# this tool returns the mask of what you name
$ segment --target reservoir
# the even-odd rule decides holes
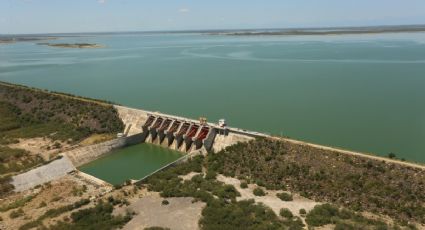
[[[114,185],[121,184],[128,179],[133,179],[137,180],[142,178],[162,167],[178,159],[184,155],[180,153],[166,148],[165,148],[149,144],[140,144],[113,151],[113,152],[101,158],[79,167],[79,170],[94,176]]]
[[[230,36],[193,33],[168,33],[84,34],[73,36],[59,35],[60,39],[48,41],[55,43],[97,43],[106,47],[97,49],[56,48],[28,42],[10,44],[0,44],[0,80],[84,96],[108,100],[127,106],[197,119],[202,116],[213,122],[224,117],[230,126],[278,135],[284,135],[299,140],[385,156],[391,153],[410,161],[425,162],[425,33],[302,36]],[[121,171],[117,167],[107,172],[118,176]],[[152,147],[137,146],[146,150]]]

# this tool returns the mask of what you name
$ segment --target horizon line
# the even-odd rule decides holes
[[[20,36],[33,35],[56,35],[89,34],[99,34],[138,33],[188,33],[211,32],[216,32],[239,31],[244,31],[267,30],[304,30],[309,29],[313,30],[322,29],[355,29],[376,28],[380,28],[387,27],[385,28],[406,27],[425,27],[425,24],[388,24],[386,25],[378,25],[356,26],[336,26],[314,27],[292,27],[258,28],[245,28],[223,29],[191,29],[161,30],[139,30],[105,31],[100,31],[96,32],[92,31],[80,32],[57,32],[35,33],[6,33],[4,34],[0,33],[0,36],[12,36],[16,35]]]

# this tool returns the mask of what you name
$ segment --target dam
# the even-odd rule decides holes
[[[228,127],[224,119],[220,119],[217,123],[209,123],[205,117],[198,120],[175,116],[158,112],[154,112],[120,106],[114,106],[125,126],[123,133],[118,134],[118,139],[84,149],[80,149],[63,153],[78,170],[112,184],[121,184],[128,180],[137,181],[145,178],[162,169],[184,160],[193,155],[219,151],[228,146],[240,142],[248,141],[260,136],[267,135]]]
[[[231,127],[227,126],[225,120],[221,119],[216,123],[207,122],[206,118],[201,118],[197,120],[166,114],[158,112],[154,112],[131,108],[115,105],[120,117],[125,125],[123,136],[141,135],[140,142],[154,144],[184,153],[189,154],[196,152],[205,153],[212,151],[217,152],[225,148],[238,142],[242,142],[251,140],[257,137],[269,137],[269,135],[264,134]]]

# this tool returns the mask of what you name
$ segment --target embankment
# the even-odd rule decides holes
[[[67,156],[71,161],[75,167],[78,167],[85,164],[97,159],[102,156],[111,152],[116,149],[122,148],[127,146],[136,144],[141,143],[142,139],[141,134],[136,134],[131,136],[119,138],[97,144],[92,145],[84,147],[74,149],[67,152],[62,153],[62,155]]]
[[[12,177],[12,182],[17,192],[26,190],[41,184],[54,180],[58,179],[75,170],[76,170],[74,166],[70,160],[64,155],[62,158],[51,162],[48,164],[39,167],[24,173]]]

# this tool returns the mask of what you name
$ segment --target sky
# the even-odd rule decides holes
[[[0,34],[62,33],[81,32],[178,30],[227,29],[282,28],[305,27],[365,26],[382,25],[425,24],[425,0],[208,0],[188,0],[184,1],[176,0],[0,0]]]

